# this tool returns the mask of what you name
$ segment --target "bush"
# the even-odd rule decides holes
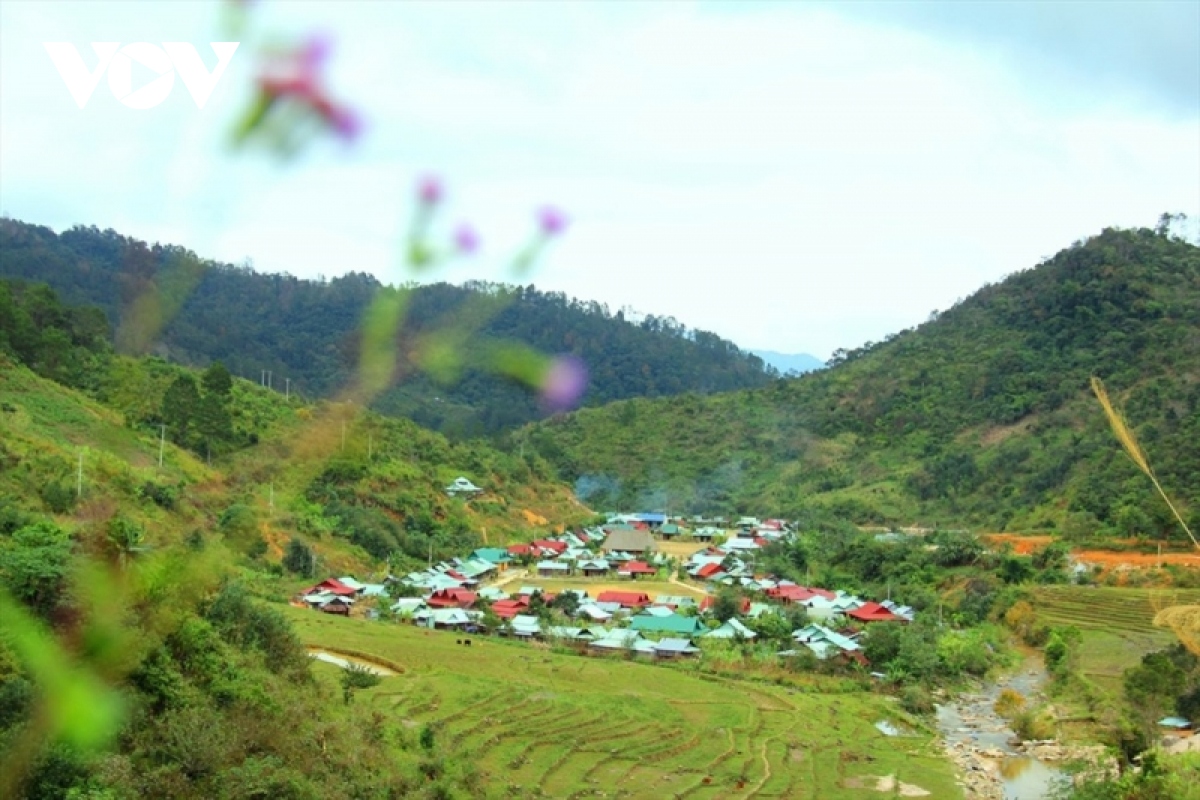
[[[901,707],[910,713],[920,715],[934,713],[935,707],[932,696],[929,691],[922,687],[913,685],[904,688],[900,696]]]
[[[1017,712],[1010,722],[1015,734],[1022,740],[1046,740],[1056,738],[1056,722],[1050,709],[1046,707],[1040,707]]]
[[[52,513],[61,514],[69,513],[75,507],[78,497],[75,487],[59,481],[50,481],[40,489],[39,494],[46,506]]]

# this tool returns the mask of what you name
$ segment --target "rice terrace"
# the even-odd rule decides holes
[[[507,786],[511,796],[525,798],[575,798],[597,796],[636,798],[860,798],[878,795],[864,789],[891,775],[911,796],[956,797],[960,790],[933,734],[886,698],[863,691],[855,681],[804,675],[775,684],[703,675],[682,665],[665,666],[555,653],[546,648],[480,637],[466,648],[455,634],[327,616],[289,608],[288,615],[306,645],[335,644],[350,651],[377,654],[404,666],[404,672],[357,696],[358,714],[366,720],[373,713],[403,717],[407,726],[429,726],[437,739],[486,772],[488,782]],[[913,731],[909,736],[887,737],[874,724],[883,718]],[[320,663],[313,668],[332,681],[340,670]]]

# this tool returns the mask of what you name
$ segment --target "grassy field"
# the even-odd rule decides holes
[[[667,581],[641,580],[619,580],[611,577],[594,579],[575,577],[564,579],[541,578],[535,575],[528,575],[507,583],[500,588],[512,593],[523,586],[532,586],[540,588],[545,592],[556,593],[566,589],[578,589],[587,591],[590,597],[595,598],[602,592],[609,591],[640,592],[649,595],[653,601],[658,595],[689,596],[695,598],[699,602],[707,593],[698,586],[676,584]]]
[[[1080,651],[1080,668],[1084,676],[1106,691],[1118,694],[1121,690],[1121,677],[1124,670],[1139,663],[1144,654],[1167,646],[1177,640],[1169,630],[1153,627],[1153,619],[1157,608],[1186,603],[1200,603],[1200,590],[1161,590],[1107,587],[1049,586],[1037,589],[1035,608],[1040,619],[1047,624],[1062,626],[1072,625],[1080,629],[1083,635]]]
[[[827,684],[843,691],[817,692],[815,683],[790,687],[720,678],[687,669],[557,653],[539,646],[474,637],[471,648],[456,644],[456,635],[400,625],[339,618],[288,607],[287,612],[305,643],[376,655],[404,668],[404,672],[358,694],[354,702],[363,709],[402,717],[414,726],[432,725],[439,745],[467,755],[485,771],[490,782],[508,786],[512,797],[574,798],[597,795],[627,798],[877,798],[875,791],[846,786],[856,778],[889,775],[926,789],[934,799],[962,797],[949,765],[929,734],[889,739],[873,726],[880,719],[900,720],[920,728],[888,699],[849,688],[845,683]],[[335,667],[319,663],[313,669],[330,681],[338,675]]]

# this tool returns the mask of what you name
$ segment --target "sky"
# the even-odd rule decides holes
[[[469,222],[481,232],[482,252],[422,279],[512,281],[511,259],[531,235],[537,210],[548,203],[566,212],[570,226],[524,283],[714,331],[746,348],[828,355],[915,325],[988,283],[1029,267],[1107,226],[1153,226],[1162,212],[1183,212],[1200,221],[1200,2],[875,3],[771,2],[256,2],[238,33],[220,3],[4,2],[0,4],[0,213],[60,230],[81,223],[188,248],[205,257],[310,278],[364,270],[389,283],[409,280],[401,261],[417,180],[437,174],[448,188],[438,225]],[[229,132],[249,101],[262,45],[300,40],[318,31],[331,36],[330,91],[359,110],[366,125],[356,142],[320,140],[293,161],[229,147]],[[216,62],[208,41],[242,42],[202,110],[178,80],[165,102],[151,109],[126,108],[102,79],[84,108],[78,108],[42,43],[71,42],[90,69],[94,42],[192,42],[209,68]],[[134,67],[134,89],[153,76]]]

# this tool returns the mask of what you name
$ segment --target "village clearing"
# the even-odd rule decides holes
[[[305,644],[338,652],[369,654],[404,671],[356,694],[353,701],[365,720],[375,711],[430,727],[438,745],[466,755],[495,783],[506,785],[514,798],[602,796],[661,800],[665,798],[810,798],[816,800],[877,797],[877,775],[916,786],[941,799],[963,796],[934,736],[887,698],[866,692],[849,680],[797,674],[795,685],[784,686],[698,673],[693,662],[659,665],[552,652],[548,647],[481,637],[470,637],[409,626],[329,616],[289,607],[285,612]],[[887,737],[874,726],[880,718],[895,719],[920,731],[911,737]],[[337,681],[338,669],[318,663],[313,670],[322,680]]]

